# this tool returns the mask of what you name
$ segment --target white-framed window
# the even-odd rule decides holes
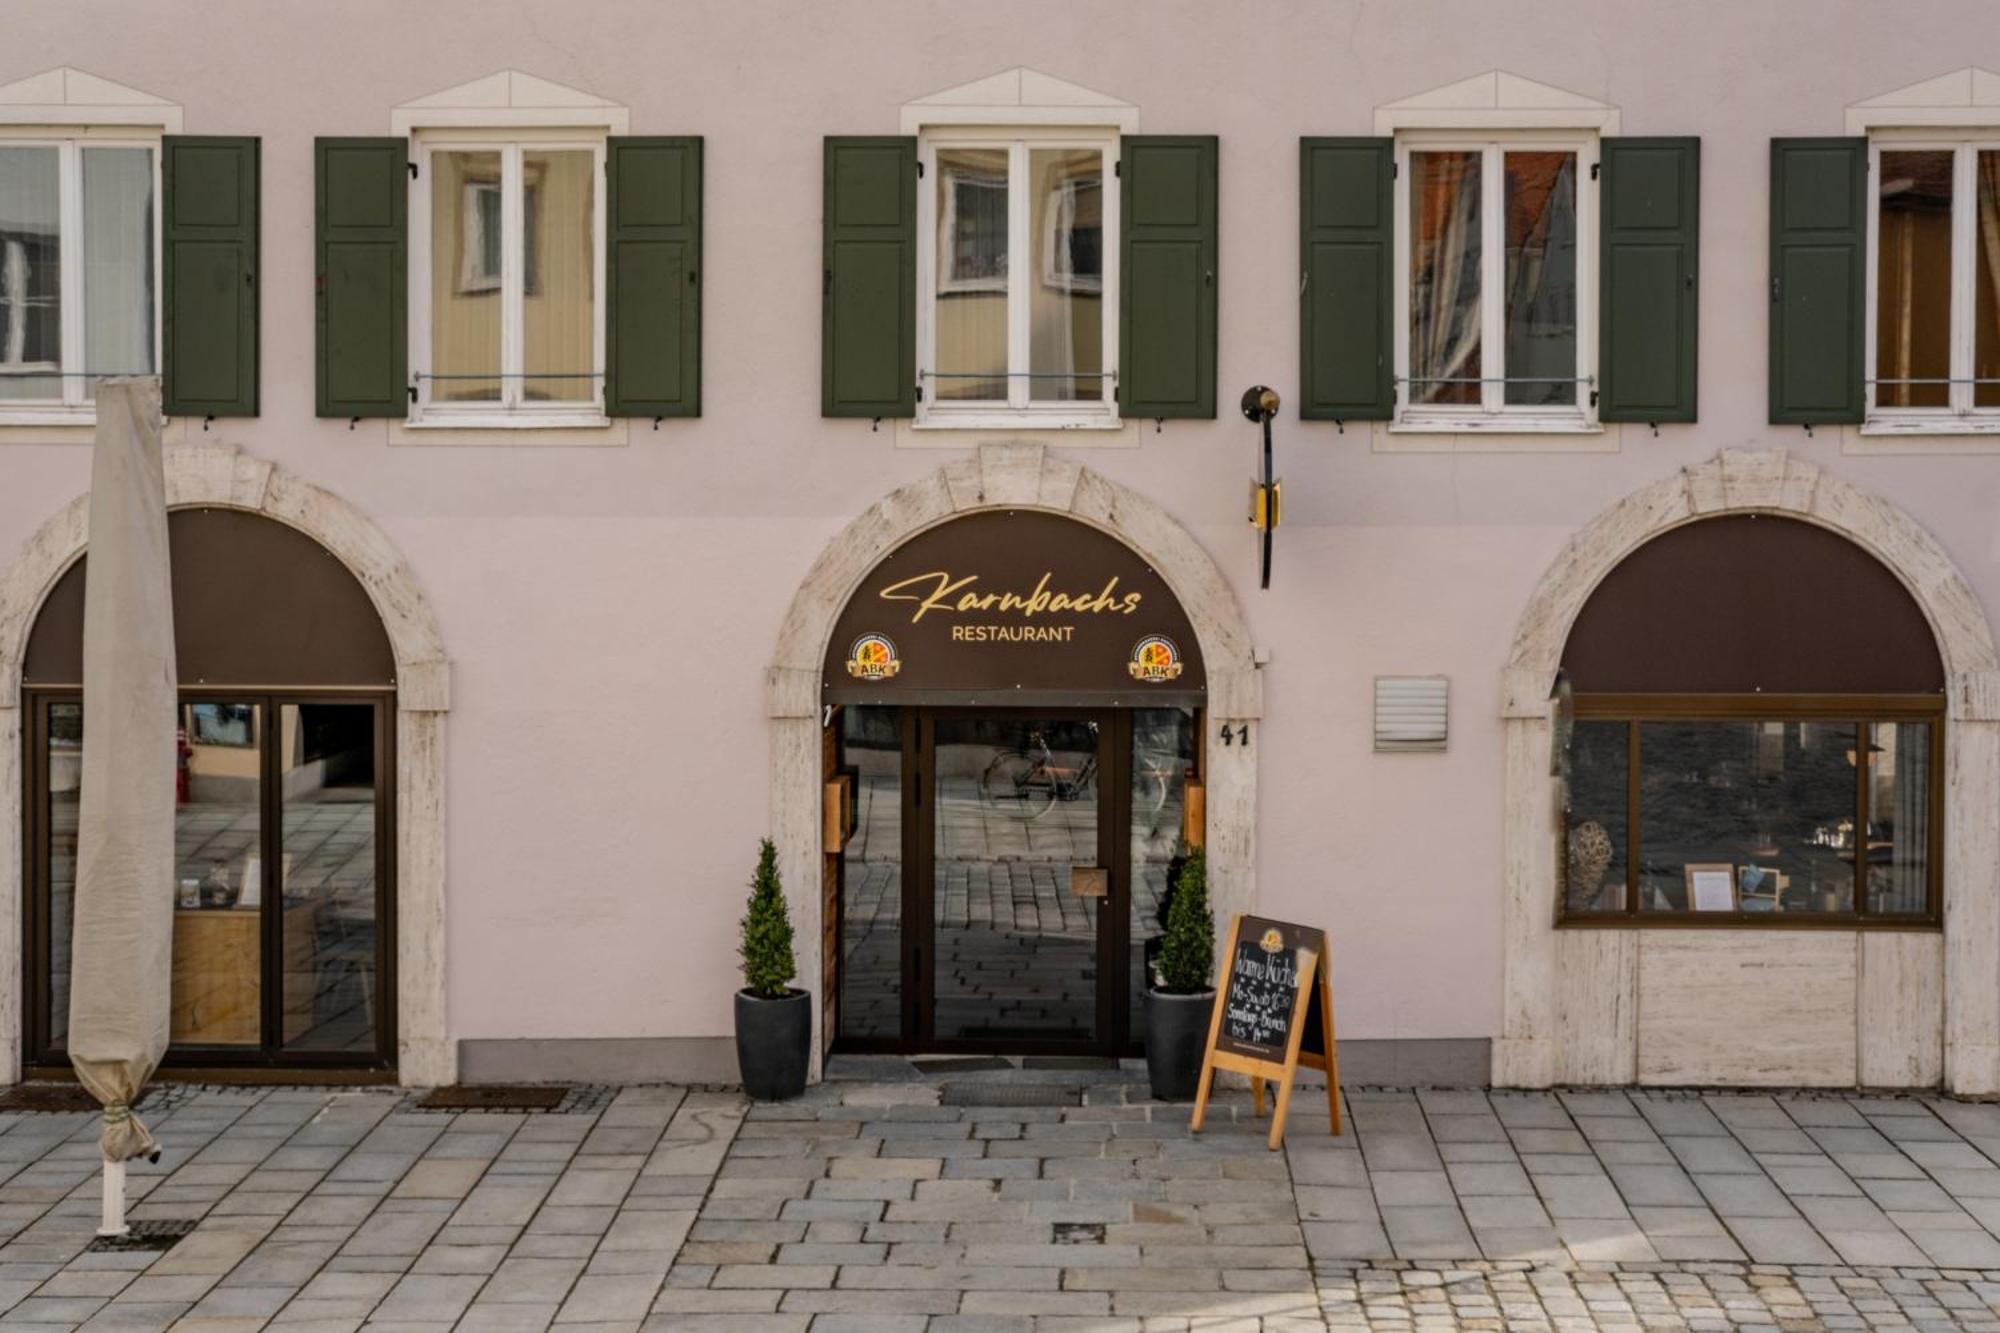
[[[1116,425],[1118,200],[1115,131],[956,126],[920,134],[919,245],[919,425],[1079,427]]]
[[[1865,341],[1867,425],[1882,430],[2000,429],[2000,128],[1984,132],[1923,130],[1877,132],[1870,141]]]
[[[1505,134],[1436,131],[1397,134],[1395,334],[1396,428],[1415,430],[1552,432],[1596,429],[1597,295],[1597,135],[1579,131],[1523,131]]]
[[[418,179],[413,189],[410,353],[414,379],[413,423],[461,426],[557,426],[602,421],[604,406],[604,137],[570,132],[545,136],[444,129],[418,137]]]
[[[117,134],[0,132],[0,421],[23,424],[87,423],[94,414],[94,385],[103,376],[154,374],[159,366],[160,324],[158,282],[161,261],[159,137],[124,130]]]

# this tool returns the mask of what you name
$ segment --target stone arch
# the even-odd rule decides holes
[[[415,577],[381,530],[352,503],[230,444],[172,445],[163,452],[168,508],[227,508],[260,515],[299,530],[340,560],[365,589],[388,635],[397,667],[396,924],[399,1079],[406,1084],[431,1087],[456,1081],[456,1059],[446,1023],[444,961],[444,724],[448,703],[449,667],[433,610]],[[20,671],[27,640],[50,589],[86,550],[89,503],[88,493],[78,497],[28,539],[0,575],[0,1077],[12,1082],[19,1077],[22,944],[20,933],[22,883]]]
[[[834,624],[852,592],[883,556],[928,527],[979,509],[1034,508],[1083,521],[1124,542],[1160,573],[1191,619],[1207,668],[1210,723],[1261,718],[1261,684],[1240,603],[1219,568],[1186,528],[1145,497],[1037,444],[992,444],[888,495],[845,527],[825,548],[799,587],[782,624],[766,679],[767,712],[771,720],[770,823],[798,931],[800,979],[818,1000],[822,989],[820,869],[821,670]],[[1207,753],[1207,846],[1218,919],[1255,905],[1256,748],[1210,746]]]
[[[2000,801],[2000,659],[1981,603],[1944,550],[1907,513],[1831,473],[1782,451],[1728,451],[1651,484],[1611,506],[1578,532],[1548,569],[1524,609],[1501,681],[1505,739],[1503,1029],[1494,1050],[1493,1080],[1503,1086],[1636,1082],[1638,931],[1554,929],[1558,809],[1550,772],[1551,692],[1567,636],[1586,599],[1610,571],[1646,541],[1672,528],[1727,513],[1786,515],[1825,527],[1867,551],[1902,582],[1925,614],[1944,664],[1947,712],[1944,877],[1945,929],[1941,950],[1928,937],[1857,933],[1862,1005],[1881,1031],[1858,1039],[1859,1082],[1883,1086],[1937,1084],[1962,1095],[2000,1092],[2000,836],[1992,816]],[[1926,1022],[1908,997],[1928,997],[1943,1010],[1941,1051],[1925,1037]]]

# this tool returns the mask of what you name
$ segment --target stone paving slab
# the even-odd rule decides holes
[[[2000,1329],[2000,1106],[1925,1098],[1619,1091],[1350,1090],[1345,1137],[1331,1138],[1302,1091],[1283,1151],[1271,1153],[1245,1096],[1223,1094],[1203,1135],[1187,1132],[1187,1107],[1150,1103],[1134,1069],[949,1074],[957,1083],[1047,1081],[1074,1088],[1074,1106],[940,1105],[939,1085],[901,1061],[835,1062],[836,1077],[789,1104],[748,1106],[734,1093],[648,1086],[578,1091],[563,1113],[421,1112],[399,1089],[167,1088],[151,1110],[167,1156],[132,1168],[133,1217],[200,1219],[194,1233],[167,1252],[88,1252],[98,1202],[94,1118],[75,1114],[0,1114],[0,1333],[27,1330],[580,1333],[685,1330],[1022,1330],[1043,1333],[1336,1329],[1659,1330]]]

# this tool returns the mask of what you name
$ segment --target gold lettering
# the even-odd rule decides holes
[[[1139,610],[1144,596],[1139,592],[1118,592],[1120,579],[1112,575],[1099,592],[1049,592],[1053,572],[1043,573],[1031,593],[971,591],[980,578],[976,574],[955,579],[950,572],[940,570],[909,577],[882,588],[877,595],[883,599],[916,603],[910,623],[918,623],[931,611],[964,613],[994,611],[1019,614],[1025,619],[1061,612],[1131,615]],[[959,641],[985,641],[968,637]],[[1070,629],[1065,628],[1064,642]]]

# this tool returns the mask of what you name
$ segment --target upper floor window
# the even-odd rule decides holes
[[[1870,179],[1876,184],[1869,219],[1868,413],[1873,422],[1914,426],[1964,417],[2000,416],[2000,133],[1971,138],[1881,136],[1870,141]]]
[[[97,377],[154,373],[157,367],[156,275],[159,263],[157,140],[9,136],[0,140],[0,414],[10,419],[89,417]]]
[[[1590,428],[1596,423],[1596,137],[1528,134],[1499,139],[1413,134],[1398,137],[1398,271],[1397,421],[1407,427],[1445,430]]]
[[[461,139],[442,135],[420,141],[419,172],[428,185],[413,192],[417,213],[412,231],[423,251],[414,266],[412,347],[417,392],[412,417],[458,424],[558,424],[601,418],[604,412],[603,207],[604,144],[602,139]]]
[[[995,421],[1046,426],[1112,424],[1117,416],[1116,253],[1118,194],[1112,172],[1117,140],[1111,133],[953,130],[922,138],[918,228],[920,421],[930,424],[987,424]]]

